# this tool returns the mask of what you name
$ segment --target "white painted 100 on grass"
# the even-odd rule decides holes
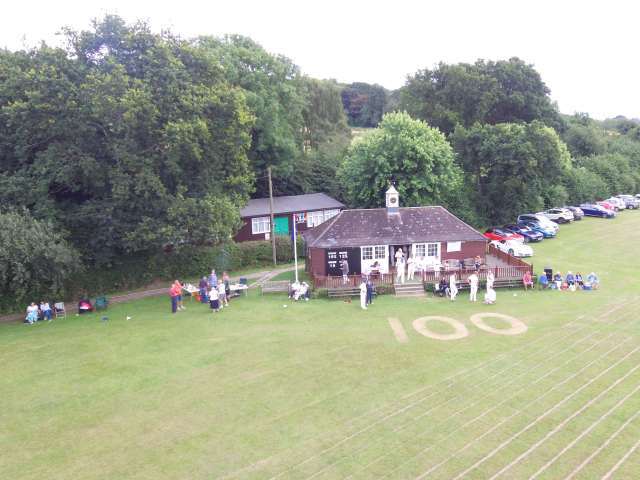
[[[413,320],[412,325],[416,332],[428,338],[445,341],[461,339],[469,336],[469,330],[461,321],[445,316],[424,316]],[[503,314],[486,312],[475,314],[470,317],[470,321],[479,329],[492,334],[505,335],[518,335],[527,331],[528,327],[523,322],[516,318]],[[404,343],[408,342],[408,337],[403,325],[397,318],[389,317],[388,322],[396,338],[400,343]],[[444,323],[453,328],[453,332],[449,333],[439,333],[432,330],[428,327],[429,322],[435,322],[433,321]],[[495,328],[489,325],[485,321],[486,318],[497,318],[505,321],[510,324],[510,328]]]

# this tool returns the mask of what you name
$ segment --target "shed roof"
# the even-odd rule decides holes
[[[281,196],[273,198],[274,208],[274,214],[278,214],[328,209],[344,208],[344,204],[323,193],[313,193],[293,196]],[[240,210],[241,217],[253,217],[266,215],[270,215],[269,198],[250,199],[247,206]]]
[[[426,206],[422,207],[400,207],[396,213],[389,213],[386,208],[344,210],[339,215],[320,225],[302,233],[308,246],[320,248],[353,247],[367,245],[395,245],[412,243],[454,241],[487,241],[483,235],[441,206]]]

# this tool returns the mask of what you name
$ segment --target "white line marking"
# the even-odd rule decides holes
[[[563,405],[576,395],[600,378],[639,350],[640,350],[640,347],[636,347],[602,372],[574,391],[534,420],[515,434],[511,436],[488,454],[483,457],[472,465],[456,476],[453,480],[457,480],[463,477],[468,473],[491,458],[517,438],[529,430],[540,421],[547,417],[554,411]]]
[[[633,446],[612,468],[612,469],[607,472],[602,478],[602,480],[609,480],[612,476],[627,459],[631,455],[633,454],[636,449],[640,446],[640,440],[638,440]]]
[[[602,444],[579,465],[564,479],[567,480],[571,480],[578,473],[594,458],[614,440],[631,422],[640,416],[640,409],[635,414],[626,421]]]
[[[409,339],[405,330],[402,324],[398,318],[388,318],[388,322],[393,332],[396,339],[399,343],[407,343]]]
[[[584,437],[588,434],[618,408],[629,398],[638,391],[640,390],[640,384],[633,391],[626,395],[604,414],[601,416],[579,435],[559,452],[529,478],[532,480],[536,478],[548,468],[561,456],[570,449]]]

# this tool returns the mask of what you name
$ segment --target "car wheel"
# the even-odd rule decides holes
[[[514,251],[513,249],[509,249],[508,252],[508,254],[512,256],[514,255]]]
[[[524,239],[524,243],[529,243],[530,239],[529,238],[525,236]]]

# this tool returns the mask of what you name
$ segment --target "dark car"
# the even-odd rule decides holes
[[[533,230],[533,229],[525,225],[508,224],[503,226],[502,228],[507,231],[518,234],[523,236],[526,242],[537,242],[543,240],[544,236],[541,232]]]
[[[599,205],[587,204],[583,204],[579,206],[583,211],[585,216],[597,217],[602,218],[614,218],[616,215],[614,211],[605,208]]]
[[[579,207],[573,206],[567,206],[563,208],[565,208],[569,210],[573,213],[574,217],[574,220],[578,221],[583,219],[584,215],[584,214],[583,210]]]
[[[525,226],[531,229],[536,232],[538,232],[542,234],[544,238],[553,238],[556,236],[557,232],[549,227],[545,225],[544,226],[538,223],[531,221],[522,221],[518,222],[518,226]]]

